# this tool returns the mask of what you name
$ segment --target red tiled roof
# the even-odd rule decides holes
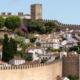
[[[52,54],[41,54],[38,56],[59,56],[60,55],[59,51],[58,53],[56,52]]]
[[[2,51],[2,46],[0,46],[0,51]]]
[[[31,62],[27,61],[24,63],[20,65],[28,65],[39,64],[39,60],[34,60],[36,61],[29,61]]]
[[[75,40],[80,41],[78,38],[74,38]]]
[[[40,35],[36,37],[39,38],[46,39],[50,37],[46,35],[45,35]]]
[[[6,62],[0,60],[0,64],[6,64]]]
[[[15,55],[13,59],[16,60],[24,60],[24,59],[16,56]]]

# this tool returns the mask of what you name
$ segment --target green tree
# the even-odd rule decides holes
[[[71,80],[78,80],[79,78],[75,76],[69,75],[68,74],[68,78]]]
[[[0,38],[0,45],[3,45],[3,40],[4,40],[1,36]]]
[[[24,51],[22,49],[21,51],[17,51],[17,54],[15,55],[21,56],[19,57],[24,58],[25,54],[24,56]]]
[[[36,42],[36,46],[41,46],[41,43],[40,42]]]
[[[80,49],[76,51],[79,55],[80,53]]]
[[[28,30],[34,33],[42,33],[40,32],[45,31],[45,28],[43,23],[41,23],[37,20],[32,20],[29,25]],[[43,30],[42,31],[42,29],[43,29]]]
[[[43,59],[42,58],[41,63],[45,63],[47,60],[48,59]]]
[[[53,48],[49,47],[46,49],[46,51],[51,52],[52,52]]]
[[[24,36],[24,32],[21,30],[17,29],[13,32],[19,36]]]
[[[30,32],[31,31],[33,32],[37,31],[37,27],[39,23],[38,20],[32,20],[29,25]]]
[[[68,51],[77,51],[78,49],[78,47],[77,46],[73,46],[69,48]]]
[[[45,26],[49,26],[55,28],[55,26],[56,26],[54,22],[50,21],[46,23],[45,22]]]
[[[15,39],[16,42],[19,43],[24,43],[25,42],[25,38],[21,36],[16,36]]]
[[[46,34],[46,27],[44,26],[39,27],[40,29],[40,33],[44,34],[45,32]]]
[[[56,32],[56,28],[52,28],[51,33]]]
[[[10,39],[9,43],[10,45],[9,50],[10,48],[10,53],[14,55],[15,53],[16,55],[17,49],[17,44],[15,40],[11,38]]]
[[[17,49],[17,45],[14,39],[11,38],[10,41],[7,34],[5,34],[4,37],[4,41],[2,49],[3,56],[2,59],[3,61],[7,62],[13,58],[16,53]]]
[[[54,60],[59,60],[60,58],[60,56],[58,56],[54,58],[56,59]]]
[[[31,56],[27,56],[26,59],[26,61],[32,61],[33,59],[33,57]]]
[[[35,45],[34,44],[30,42],[31,43],[27,43],[28,47]]]
[[[5,23],[5,19],[1,16],[0,17],[0,28],[2,28],[3,27]]]
[[[30,42],[33,43],[35,42],[37,38],[33,37],[34,38],[30,38]]]
[[[17,29],[22,23],[22,21],[20,17],[16,16],[10,16],[6,18],[5,22],[5,26],[9,29],[10,29],[14,31],[16,27]]]
[[[5,34],[4,37],[4,43],[2,49],[3,56],[2,59],[3,61],[7,62],[11,59],[13,58],[13,53],[11,53],[11,46],[10,48],[11,44],[9,43],[9,39],[7,34]]]
[[[46,28],[46,32],[49,33],[53,32],[54,31],[55,31],[55,26],[56,26],[54,22],[50,21],[46,23],[45,24]],[[54,30],[52,30],[53,28]]]
[[[28,48],[28,45],[24,43],[21,43],[21,45],[23,49],[24,53],[26,51],[24,50]]]

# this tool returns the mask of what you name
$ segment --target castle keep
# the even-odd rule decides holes
[[[31,6],[31,18],[32,20],[37,19],[42,19],[42,4],[34,4],[32,5]]]

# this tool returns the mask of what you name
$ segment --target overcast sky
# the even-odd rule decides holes
[[[39,3],[37,4],[42,4],[43,6],[43,19],[50,19],[57,20],[63,23],[70,24],[80,24],[80,0],[0,0],[0,13],[3,12],[7,12],[5,13],[10,12],[13,14],[17,14],[19,12],[24,12],[26,14],[30,14],[30,5],[32,4]]]

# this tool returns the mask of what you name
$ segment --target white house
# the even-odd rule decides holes
[[[1,67],[5,67],[8,66],[6,67],[10,66],[11,66],[11,65],[1,60],[0,61],[0,65]]]
[[[52,80],[70,80],[70,79],[66,77],[62,77],[58,76]]]
[[[15,56],[14,57],[14,58],[9,61],[9,64],[14,65],[19,65],[25,63],[25,60],[19,57]]]
[[[2,60],[2,50],[0,50],[0,60]]]
[[[54,53],[46,54],[40,54],[39,57],[39,61],[40,63],[42,59],[46,59],[48,61],[46,62],[51,62],[55,60],[56,57],[60,55],[60,53],[56,53],[58,52]]]
[[[27,49],[26,49],[25,53],[27,54],[25,55],[29,55],[33,57],[33,61],[36,60],[40,59],[39,58],[39,56],[37,55],[42,54],[46,54],[46,50],[40,47],[31,47]]]
[[[2,46],[0,46],[0,60],[2,60]]]
[[[48,42],[49,38],[49,36],[47,35],[40,35],[38,36],[37,37],[37,38],[35,42],[45,43]]]
[[[54,38],[53,41],[55,43],[59,43],[60,42],[58,38]]]
[[[66,48],[64,49],[67,49],[73,46],[77,46],[77,43],[68,43],[62,47]]]
[[[65,40],[61,42],[61,46],[66,45],[67,44],[67,40]]]
[[[61,51],[60,54],[60,59],[64,56],[68,57],[67,56],[67,52],[65,51]]]
[[[67,39],[67,43],[74,43],[78,42],[78,39],[80,41],[79,39],[75,38],[72,37],[72,32],[65,32],[63,35],[63,37]]]
[[[52,43],[44,43],[40,46],[47,48],[50,47],[54,49],[59,49],[60,48],[60,44],[58,43],[50,42]]]
[[[25,42],[26,44],[30,42],[30,39],[25,39]]]

